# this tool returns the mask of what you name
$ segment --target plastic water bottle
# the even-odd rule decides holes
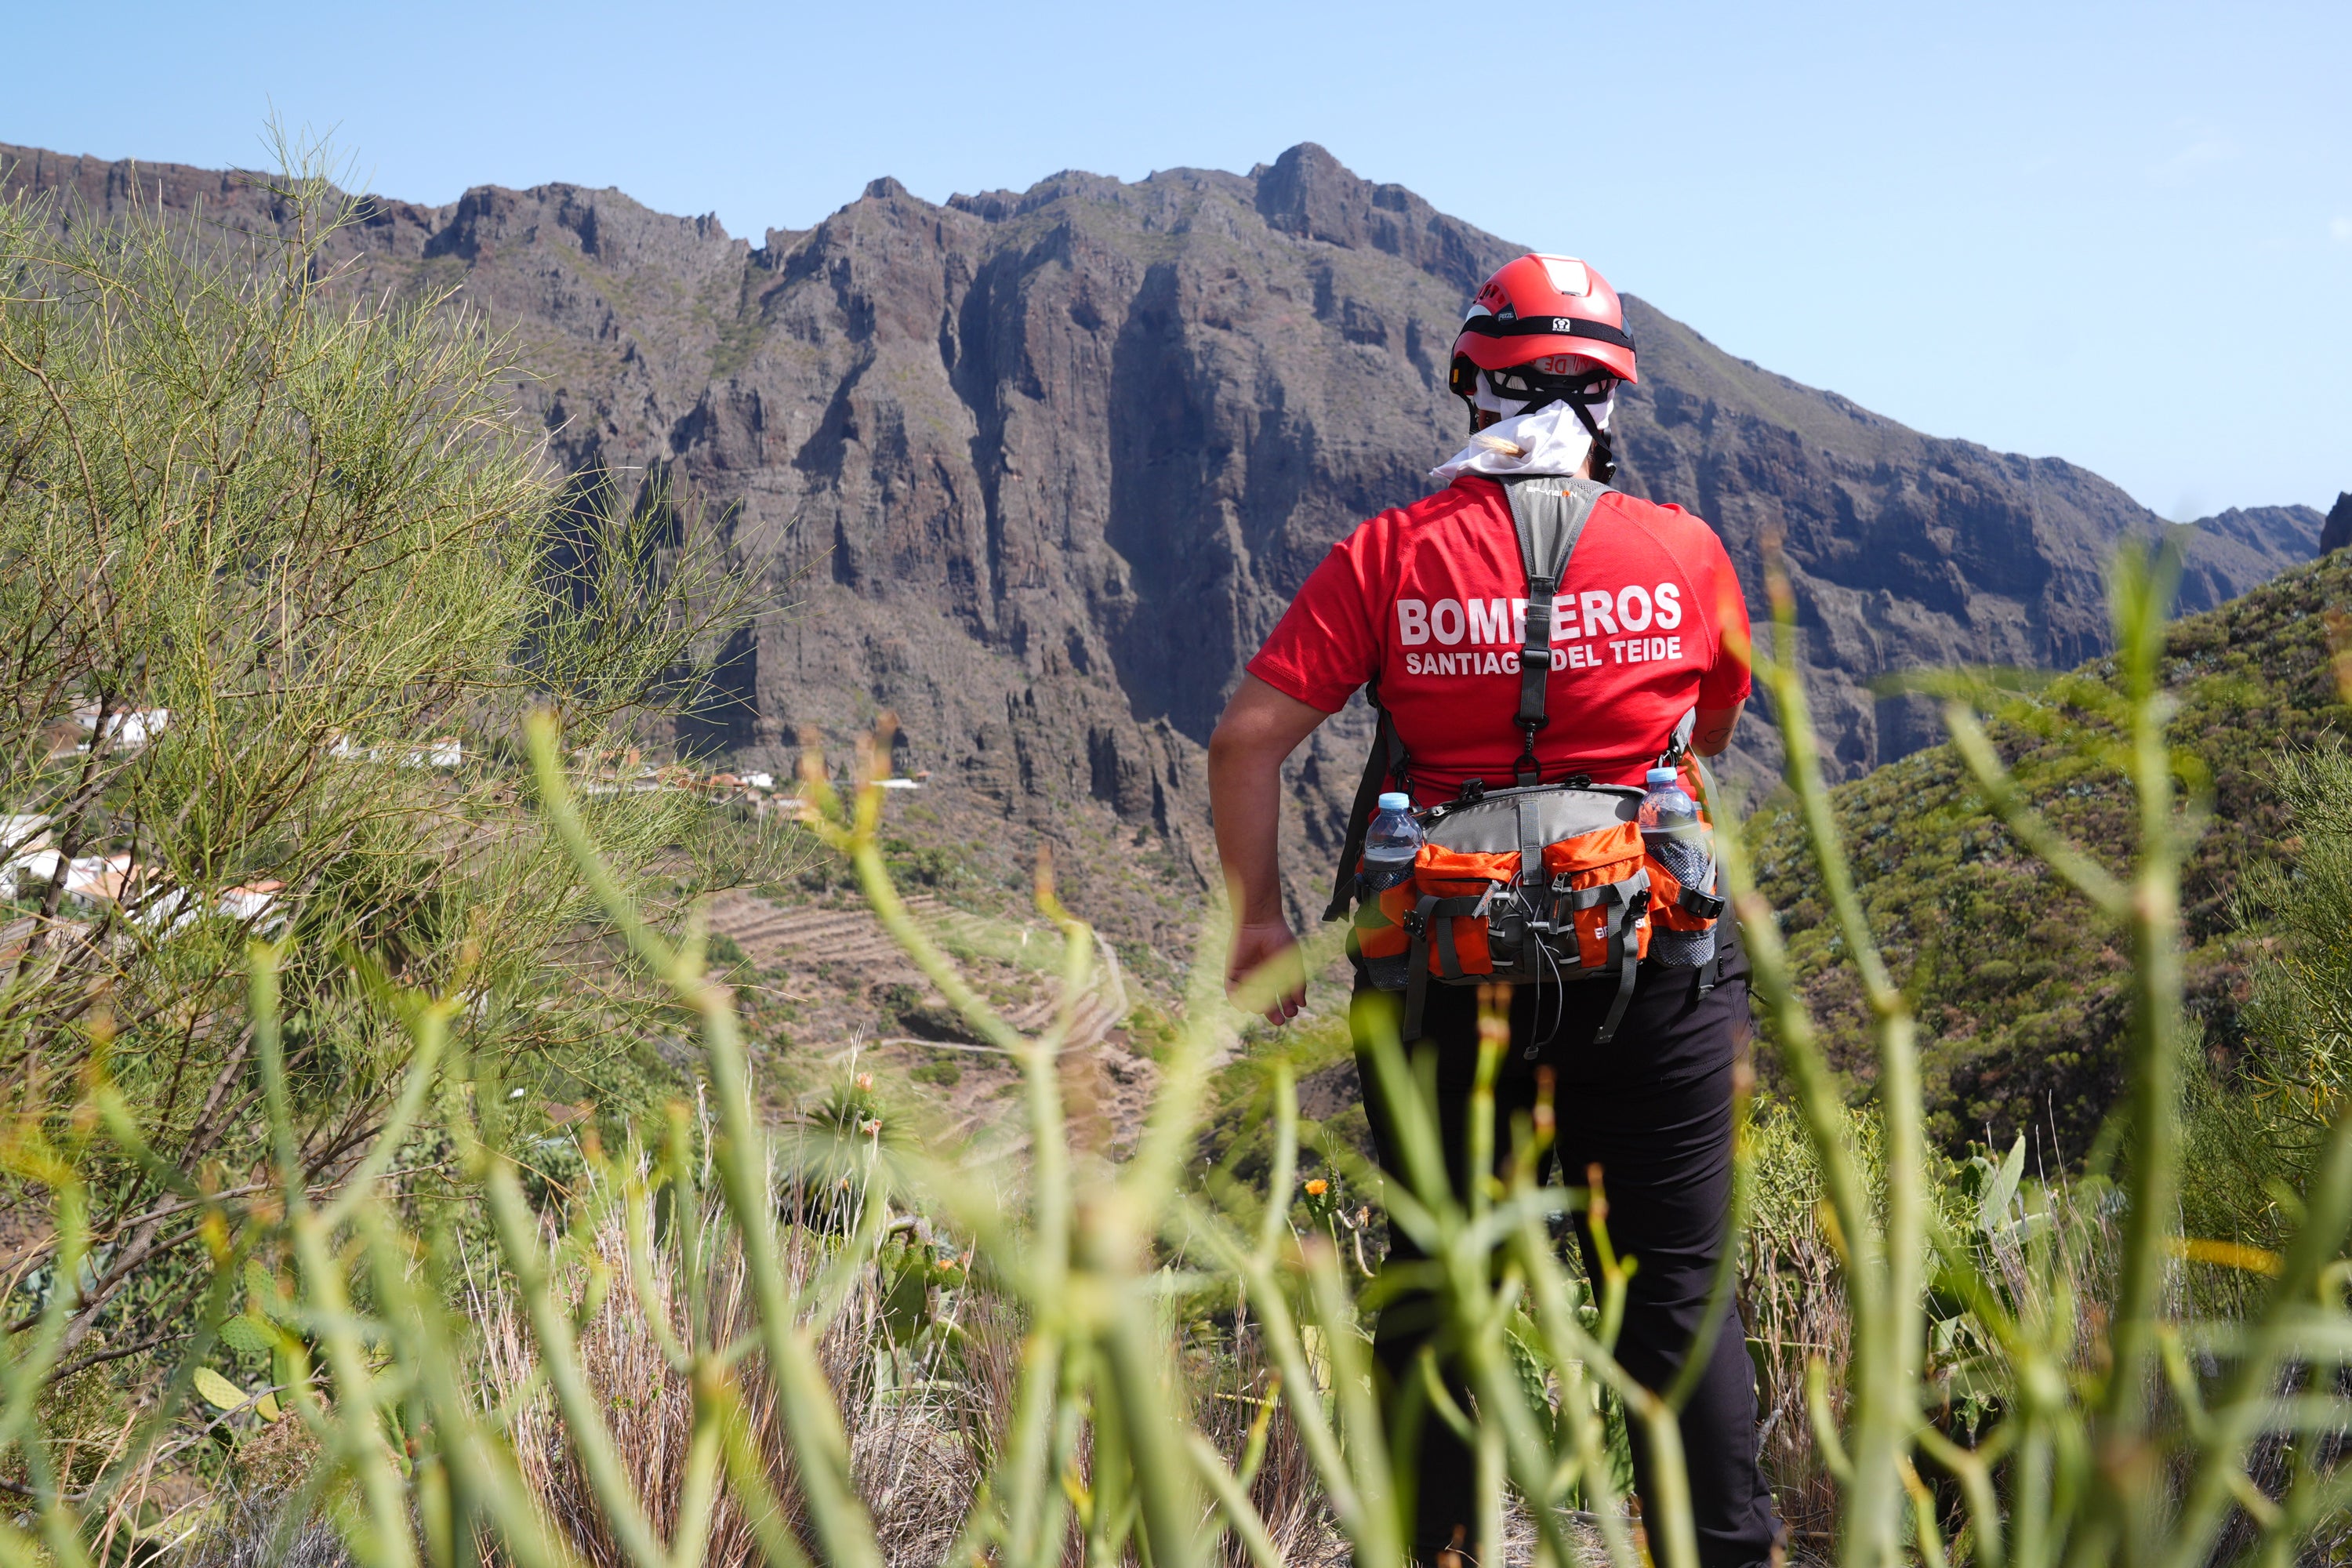
[[[1711,852],[1706,829],[1690,795],[1681,786],[1676,769],[1656,766],[1646,773],[1647,792],[1640,806],[1638,823],[1647,853],[1685,886],[1711,895],[1716,890]],[[1717,929],[1696,931],[1672,931],[1659,924],[1652,930],[1648,956],[1654,961],[1667,965],[1698,966],[1714,954],[1717,942]]]
[[[1378,796],[1378,808],[1368,826],[1363,853],[1363,873],[1368,892],[1374,893],[1401,885],[1410,879],[1424,836],[1412,813],[1410,795],[1402,792],[1388,792]]]

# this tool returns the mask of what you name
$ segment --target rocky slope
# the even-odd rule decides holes
[[[1362,181],[1310,143],[1244,174],[1176,169],[1131,184],[1076,173],[933,206],[885,178],[814,228],[738,240],[711,219],[661,216],[611,190],[478,188],[444,208],[368,197],[346,243],[366,278],[408,289],[458,284],[536,373],[515,395],[585,491],[669,480],[712,510],[775,605],[729,653],[727,695],[694,739],[771,766],[895,713],[903,766],[930,771],[929,828],[1002,863],[1033,828],[1059,840],[1082,905],[1147,944],[1189,925],[1207,858],[1201,744],[1247,656],[1314,561],[1362,515],[1424,492],[1424,470],[1458,444],[1463,416],[1444,387],[1444,359],[1463,302],[1486,270],[1521,248],[1437,212],[1406,189]],[[1631,305],[1645,379],[1619,401],[1625,489],[1690,506],[1717,526],[1754,593],[1767,539],[1780,539],[1794,571],[1819,720],[1840,775],[1855,775],[1935,738],[1911,700],[1872,694],[1885,672],[1963,661],[2067,667],[2104,647],[2100,563],[2116,537],[2160,526],[2155,516],[2083,468],[1928,437],[1738,359],[1640,300]],[[0,149],[8,188],[53,191],[101,214],[142,198],[236,226],[280,216],[239,175]],[[2192,543],[2187,607],[2211,605],[2313,552],[2320,517],[2291,507],[2214,518]],[[1361,712],[1326,729],[1298,763],[1293,868],[1307,909],[1361,757]],[[1753,724],[1739,764],[1755,773],[1776,763],[1776,735]]]
[[[2082,1160],[2121,1091],[2132,972],[2118,930],[2023,850],[1988,812],[1951,745],[1942,742],[1836,788],[1833,798],[1867,910],[1890,967],[1915,1002],[1930,1131],[1955,1155],[1974,1137],[2001,1145],[2028,1130],[2069,1165]],[[2161,673],[2178,705],[2169,740],[2212,794],[2212,811],[2182,870],[2187,1006],[2205,1056],[2226,1083],[2248,1046],[2238,1016],[2256,964],[2281,963],[2276,938],[2242,924],[2241,879],[2249,866],[2274,857],[2292,868],[2304,842],[2273,782],[2280,754],[2338,742],[2351,716],[2334,655],[2352,592],[2352,555],[2335,553],[2170,628]],[[2076,670],[2076,695],[2063,688],[1990,727],[2022,795],[2062,835],[2115,866],[2126,863],[2137,835],[2130,785],[2093,751],[2096,707],[2078,693],[2114,676],[2095,662]],[[1794,965],[1831,1058],[1861,1088],[1875,1074],[1872,1020],[1792,806],[1766,810],[1757,823],[1759,885],[1780,914]]]

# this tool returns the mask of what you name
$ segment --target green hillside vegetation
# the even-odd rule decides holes
[[[1948,741],[1835,789],[1837,818],[1852,841],[1864,898],[1896,975],[1918,1007],[1931,1139],[1957,1155],[1973,1140],[2005,1147],[2022,1131],[2051,1168],[2082,1163],[2119,1094],[2130,975],[2117,934],[1998,822]],[[2241,921],[2239,894],[2249,867],[2294,868],[2301,843],[2277,783],[2282,759],[2327,742],[2347,718],[2329,650],[2352,586],[2352,564],[2340,553],[2294,571],[2216,610],[2177,622],[2166,639],[2164,677],[2179,707],[2169,731],[2185,784],[2210,792],[2211,819],[2183,872],[2188,1009],[2216,1085],[2236,1082],[2252,1049],[2242,1015],[2252,964],[2269,939],[2261,910]],[[2085,754],[2078,725],[2107,730],[2116,704],[2113,662],[2101,659],[1998,707],[1990,733],[2032,801],[2070,839],[2109,862],[2133,835],[2134,798],[2116,759]],[[1793,962],[1834,1064],[1861,1093],[1869,1076],[1868,1009],[1823,901],[1799,818],[1785,800],[1774,800],[1751,823],[1760,889],[1782,917]]]

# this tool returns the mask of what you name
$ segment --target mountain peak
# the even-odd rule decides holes
[[[1254,168],[1256,210],[1271,228],[1297,238],[1392,255],[1454,288],[1465,301],[1489,273],[1520,248],[1443,213],[1402,185],[1376,184],[1358,176],[1318,143],[1304,142],[1286,150],[1273,164]]]

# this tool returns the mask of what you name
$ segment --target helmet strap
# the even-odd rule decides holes
[[[1606,435],[1601,429],[1584,403],[1573,397],[1564,398],[1585,427],[1592,442],[1592,451],[1588,463],[1589,478],[1606,484],[1616,475],[1616,465],[1612,446]]]

